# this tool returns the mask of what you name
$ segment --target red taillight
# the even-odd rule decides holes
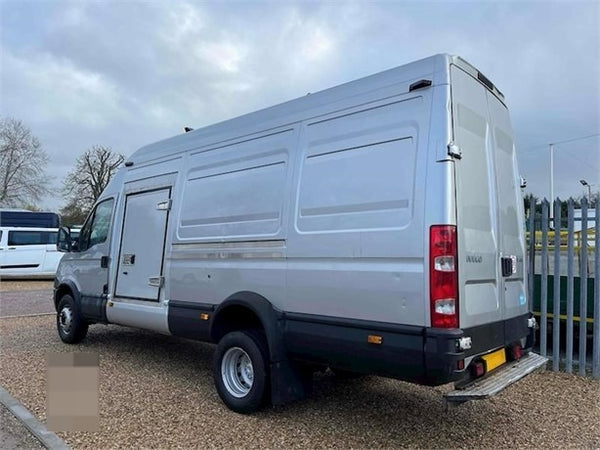
[[[433,225],[430,230],[430,296],[431,326],[438,328],[458,328],[458,317],[458,270],[456,226],[446,225]]]
[[[476,361],[472,364],[471,368],[474,379],[480,377],[484,375],[486,371],[486,368],[484,362],[480,361]]]
[[[509,355],[512,360],[519,360],[523,355],[523,351],[520,343],[514,343],[510,349],[510,351]]]

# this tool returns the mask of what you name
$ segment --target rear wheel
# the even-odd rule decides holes
[[[72,296],[67,294],[60,299],[57,315],[57,327],[58,333],[62,341],[66,343],[73,344],[77,343],[84,339],[88,330],[88,325],[83,319]]]
[[[255,412],[264,405],[268,397],[268,363],[269,359],[266,339],[263,332],[252,330],[243,330],[229,333],[222,338],[216,349],[213,365],[213,375],[217,391],[222,400],[231,410],[245,414]]]

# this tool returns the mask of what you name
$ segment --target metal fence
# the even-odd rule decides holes
[[[529,296],[532,308],[540,323],[539,336],[539,351],[542,356],[549,356],[552,360],[552,370],[573,373],[575,365],[580,376],[590,375],[600,380],[600,284],[597,277],[600,272],[600,216],[599,211],[600,195],[595,200],[595,208],[591,208],[588,198],[582,198],[578,209],[573,199],[563,202],[556,198],[552,205],[545,199],[541,203],[531,202],[529,215],[527,219]]]

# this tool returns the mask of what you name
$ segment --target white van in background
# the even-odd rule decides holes
[[[56,247],[58,228],[11,227],[0,227],[0,278],[43,278],[54,279],[58,265],[63,255]]]

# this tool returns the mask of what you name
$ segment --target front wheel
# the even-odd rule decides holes
[[[62,341],[66,343],[73,344],[77,343],[84,339],[88,330],[88,325],[83,319],[72,296],[67,294],[62,297],[58,305],[57,318],[57,327],[58,333]]]
[[[215,353],[213,365],[213,375],[217,391],[224,403],[233,411],[245,414],[255,412],[265,404],[268,396],[268,367],[269,356],[265,337],[263,333],[252,330],[243,330],[229,333],[220,340]]]

